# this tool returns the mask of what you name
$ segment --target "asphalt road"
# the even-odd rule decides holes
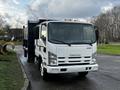
[[[16,49],[17,54],[18,54],[21,61],[23,65],[29,79],[31,83],[31,90],[120,90],[120,56],[116,56],[98,55],[97,58],[97,62],[99,65],[99,70],[96,72],[90,72],[87,76],[86,78],[79,78],[77,74],[73,74],[55,75],[51,76],[50,80],[48,81],[43,81],[40,75],[40,73],[37,69],[37,66],[34,64],[30,64],[26,62],[26,58],[23,57],[23,51],[21,46],[17,46]]]

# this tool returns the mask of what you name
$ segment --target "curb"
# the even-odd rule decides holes
[[[23,90],[28,90],[28,89],[30,82],[31,81],[29,81],[24,69],[19,57],[17,53],[16,52],[18,60],[18,61],[20,64],[22,71],[24,79],[25,79],[24,84],[24,86],[20,89]]]

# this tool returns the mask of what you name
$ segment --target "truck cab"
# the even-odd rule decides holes
[[[79,72],[77,73],[81,76],[84,76],[88,74],[89,71],[97,71],[98,69],[98,65],[96,62],[96,61],[97,41],[95,28],[94,25],[93,25],[89,23],[73,22],[59,21],[46,21],[38,25],[34,29],[38,31],[37,35],[38,37],[39,38],[35,39],[35,54],[36,60],[38,63],[39,68],[41,72],[41,76],[45,79],[47,78],[49,74],[57,74],[68,73],[72,73]]]

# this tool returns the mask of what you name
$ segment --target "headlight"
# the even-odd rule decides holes
[[[92,59],[91,64],[96,64],[96,59]]]
[[[97,53],[96,52],[92,54],[92,59],[96,59]]]
[[[96,52],[92,54],[92,59],[91,64],[96,64],[96,59],[97,53]]]
[[[54,54],[50,52],[48,52],[49,65],[57,65],[57,55]]]

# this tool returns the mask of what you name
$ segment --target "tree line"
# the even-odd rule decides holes
[[[112,9],[104,13],[102,13],[98,16],[93,18],[92,20],[92,24],[93,23],[98,27],[99,31],[99,43],[104,43],[108,44],[110,42],[119,42],[120,40],[120,6],[117,6]]]
[[[6,35],[7,32],[10,26],[8,25],[5,19],[6,18],[0,15],[0,36],[3,35],[1,36]]]
[[[98,16],[92,18],[91,21],[93,23],[97,26],[98,26],[99,30],[99,43],[106,43],[106,44],[110,42],[120,42],[120,6],[115,6],[114,8],[104,13],[102,13]],[[5,35],[6,33],[7,32],[8,32],[10,26],[7,24],[6,25],[5,17],[1,16],[0,17],[0,35]],[[34,11],[30,10],[28,11],[32,12]],[[34,17],[36,16],[38,15],[34,15]]]

